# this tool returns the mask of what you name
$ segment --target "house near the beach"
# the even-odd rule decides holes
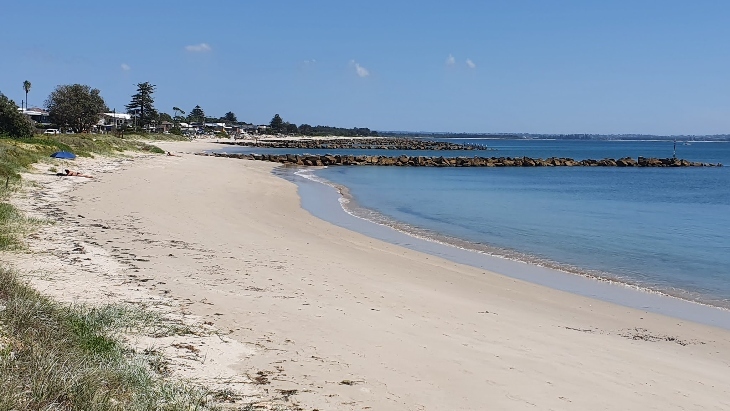
[[[32,108],[18,108],[18,111],[29,119],[34,124],[38,123],[47,126],[51,124],[48,111],[41,108],[34,107]]]
[[[103,113],[100,115],[100,119],[97,124],[97,128],[103,131],[111,131],[120,128],[124,126],[132,126],[132,117],[130,114],[122,113]]]
[[[164,121],[163,120],[156,128],[156,132],[161,133],[166,133],[170,131],[174,125],[172,122]]]
[[[206,130],[211,130],[216,132],[220,132],[225,131],[225,123],[220,122],[218,123],[204,123],[204,126]]]

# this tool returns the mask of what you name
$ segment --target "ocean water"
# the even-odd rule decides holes
[[[360,167],[329,167],[301,172],[318,181],[339,186],[345,194],[344,208],[351,214],[420,238],[557,270],[577,276],[604,279],[715,306],[730,308],[730,167],[702,168],[457,168]],[[546,158],[550,156],[575,158],[672,157],[674,148],[672,141],[467,140],[472,143],[485,144],[497,150],[492,152],[446,152],[404,153],[408,155],[525,156]],[[730,164],[730,143],[710,142],[693,142],[687,145],[677,143],[676,156],[694,161]],[[397,151],[380,152],[352,150],[337,153],[398,155]],[[306,151],[240,148],[244,151],[302,153]]]

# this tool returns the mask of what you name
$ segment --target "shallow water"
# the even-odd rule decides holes
[[[293,167],[274,169],[274,173],[297,184],[303,207],[315,216],[339,226],[387,242],[475,267],[503,274],[515,278],[561,290],[625,306],[728,329],[730,329],[730,311],[724,309],[672,297],[619,283],[599,280],[537,265],[495,256],[469,248],[434,241],[433,237],[422,237],[401,230],[402,226],[392,226],[376,223],[374,219],[357,217],[350,213],[342,206],[343,198],[340,192],[342,188],[319,182],[317,177],[311,175],[311,171]]]
[[[725,307],[730,307],[730,168],[420,168],[398,167],[333,167],[316,171],[316,176],[348,188],[352,200],[348,206],[350,213],[432,240],[578,274],[617,281],[704,303]],[[653,157],[672,157],[674,146],[671,141],[601,141],[485,140],[476,143],[489,145],[497,151],[469,151],[466,155],[588,158]],[[677,144],[677,156],[694,161],[730,164],[730,143],[693,142],[689,145]],[[297,150],[233,148],[246,152],[298,153]],[[347,154],[401,154],[395,151],[380,152],[351,150]],[[455,152],[403,153],[410,155],[459,155]]]

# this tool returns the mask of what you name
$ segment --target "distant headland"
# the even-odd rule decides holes
[[[567,134],[502,133],[466,133],[444,132],[435,132],[421,131],[417,132],[407,131],[377,131],[377,135],[385,137],[422,137],[444,139],[454,138],[455,139],[507,139],[558,140],[603,140],[610,141],[621,140],[630,141],[655,140],[685,142],[716,141],[730,141],[730,134],[702,135],[660,135],[638,134],[587,134],[583,133]]]

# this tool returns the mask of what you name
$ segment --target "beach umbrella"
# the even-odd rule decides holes
[[[50,157],[54,158],[63,159],[75,159],[76,155],[70,152],[66,151],[59,151],[59,152],[52,153]]]

